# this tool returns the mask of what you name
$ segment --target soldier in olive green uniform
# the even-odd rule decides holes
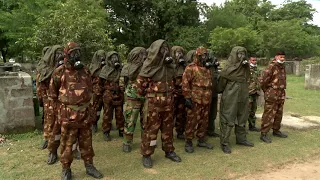
[[[217,81],[219,73],[218,72],[218,68],[220,64],[217,59],[217,58],[214,57],[214,54],[212,50],[208,50],[209,60],[210,61],[212,62],[212,68],[211,66],[212,74],[212,98],[210,106],[209,121],[207,131],[207,135],[211,137],[220,137],[220,135],[219,134],[215,132],[215,122],[217,115],[218,96],[217,89]]]
[[[252,143],[247,141],[245,124],[248,118],[248,100],[249,96],[248,87],[248,82],[250,75],[250,71],[249,64],[247,60],[247,50],[243,47],[237,46],[232,49],[226,65],[221,72],[218,82],[218,92],[222,92],[222,95],[220,105],[220,128],[221,132],[220,141],[222,152],[230,154],[231,150],[229,143],[229,139],[232,130],[235,125],[236,142],[237,144],[247,146],[253,147],[255,145]]]
[[[250,131],[254,131],[259,132],[260,130],[255,126],[256,118],[255,113],[256,115],[257,105],[257,101],[259,94],[260,88],[260,84],[259,79],[260,73],[257,67],[257,62],[256,57],[250,57],[250,70],[249,89],[249,116],[248,120],[249,128]]]

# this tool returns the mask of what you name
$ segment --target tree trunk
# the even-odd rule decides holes
[[[7,62],[6,58],[7,52],[7,50],[1,49],[1,53],[3,58],[3,62],[6,63]]]

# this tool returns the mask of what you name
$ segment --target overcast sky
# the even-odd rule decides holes
[[[314,14],[313,20],[313,24],[315,24],[319,26],[320,26],[320,0],[305,0],[309,3],[312,4],[313,8],[315,8],[317,12]],[[214,3],[218,5],[219,5],[225,2],[225,0],[199,0],[200,2],[204,2],[208,4],[208,5],[212,5]],[[283,0],[269,0],[275,5],[279,5],[283,3],[285,1]]]

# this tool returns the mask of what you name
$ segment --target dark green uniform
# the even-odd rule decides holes
[[[226,153],[232,153],[229,144],[229,138],[231,134],[233,127],[235,127],[235,131],[237,144],[242,145],[249,146],[253,146],[253,144],[247,141],[245,125],[248,118],[248,100],[249,96],[248,89],[248,81],[250,76],[250,72],[249,65],[246,60],[247,52],[245,48],[237,46],[232,49],[227,64],[221,72],[219,79],[218,86],[218,92],[222,92],[222,95],[220,105],[220,126],[221,134],[220,141],[222,150]]]

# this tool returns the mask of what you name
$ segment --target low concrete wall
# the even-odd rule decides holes
[[[311,64],[313,65],[308,65],[306,66],[305,79],[305,89],[309,89],[320,90],[320,64]]]
[[[0,133],[2,134],[17,133],[21,133],[29,131],[35,129],[35,119],[33,101],[33,91],[32,80],[30,75],[24,72],[12,72],[0,77]]]

